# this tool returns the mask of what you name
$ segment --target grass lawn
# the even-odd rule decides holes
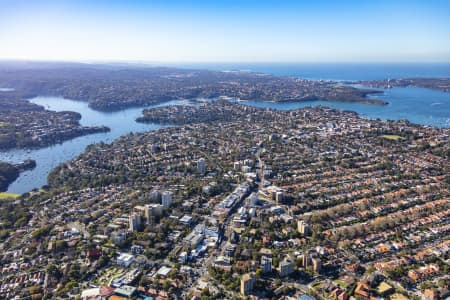
[[[404,138],[398,135],[382,135],[381,137],[385,139],[396,141],[401,139],[405,139]]]
[[[107,269],[105,273],[96,280],[96,284],[99,285],[108,285],[113,280],[122,277],[126,272],[126,270],[122,270],[115,267],[112,268],[108,269]]]
[[[0,200],[9,199],[15,199],[19,197],[21,195],[17,194],[10,193],[4,192],[0,192]]]
[[[338,279],[334,281],[336,283],[342,287],[345,288],[349,287],[347,286],[349,285],[344,282]]]

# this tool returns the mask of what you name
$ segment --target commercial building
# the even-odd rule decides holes
[[[130,254],[126,253],[121,253],[117,259],[116,261],[119,266],[125,267],[129,267],[134,261],[134,256]]]

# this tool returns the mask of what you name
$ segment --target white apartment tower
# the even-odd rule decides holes
[[[132,213],[129,217],[129,230],[132,231],[138,231],[141,227],[142,224],[141,215],[137,213]]]
[[[204,158],[200,158],[197,162],[197,171],[198,173],[203,175],[204,173],[205,175],[206,169],[206,162]]]
[[[261,269],[264,274],[272,272],[272,258],[268,256],[263,255],[261,258]]]
[[[162,194],[161,198],[163,207],[166,208],[170,207],[171,203],[172,203],[173,193],[172,191],[164,191]]]

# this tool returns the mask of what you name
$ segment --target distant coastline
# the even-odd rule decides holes
[[[376,88],[384,88],[403,87],[412,86],[438,90],[445,92],[450,92],[450,78],[399,78],[397,79],[371,80],[372,81],[358,81],[357,83],[364,86],[368,86]]]
[[[29,68],[16,68],[10,65],[3,68],[0,62],[0,86],[11,86],[15,91],[11,94],[19,98],[28,98],[39,95],[56,96],[83,101],[87,101],[92,108],[101,111],[116,111],[131,107],[139,107],[158,104],[175,99],[215,98],[223,96],[255,101],[271,101],[275,102],[296,101],[312,101],[317,100],[351,102],[385,105],[384,101],[368,98],[367,95],[380,92],[374,90],[360,89],[332,80],[310,80],[285,76],[277,76],[266,73],[252,72],[218,71],[202,69],[189,69],[162,67],[144,67],[74,64],[40,64],[34,67],[31,62]]]

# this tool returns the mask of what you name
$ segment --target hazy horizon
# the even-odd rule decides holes
[[[107,62],[159,64],[166,63],[402,63],[450,62],[450,3],[445,1],[355,1],[286,1],[281,4],[275,1],[184,1],[85,1],[54,1],[0,0],[0,60],[14,60],[103,63]]]
[[[65,60],[61,59],[43,59],[35,58],[31,59],[21,58],[0,58],[0,62],[21,63],[34,63],[65,64],[63,63],[84,64],[88,65],[91,64],[105,65],[112,64],[128,64],[141,65],[164,64],[170,65],[187,64],[227,64],[231,65],[240,64],[278,64],[282,65],[299,64],[325,64],[323,65],[332,64],[341,65],[348,64],[365,64],[369,65],[390,64],[407,65],[414,64],[418,65],[423,64],[450,64],[450,60],[434,60],[430,61],[424,60],[396,60],[388,61],[390,60],[371,61],[367,60],[359,61],[352,61],[348,60],[342,61],[329,61],[325,60],[321,61],[303,61],[299,60],[295,61],[279,61],[275,60],[259,61],[238,61],[240,60],[232,61],[221,60],[201,61],[175,61],[165,60],[161,61],[129,60],[123,60],[119,59],[115,60],[103,60],[99,59],[97,60],[69,59]]]

